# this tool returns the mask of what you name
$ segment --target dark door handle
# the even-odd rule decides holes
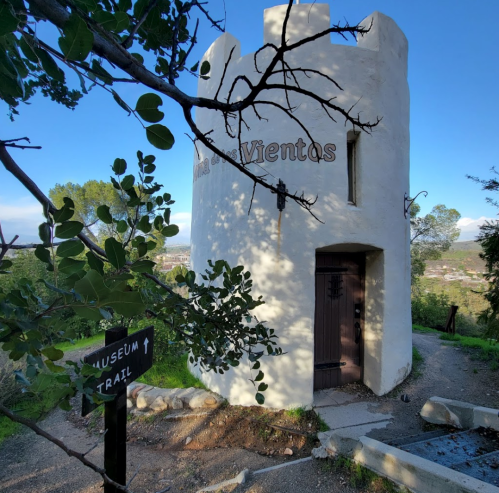
[[[361,335],[361,327],[359,322],[355,322],[354,327],[356,329],[355,338],[355,343],[358,344],[360,343]]]

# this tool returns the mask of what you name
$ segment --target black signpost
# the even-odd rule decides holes
[[[104,444],[104,467],[109,478],[122,485],[126,485],[126,426],[127,418],[126,387],[152,366],[154,339],[154,330],[152,326],[128,336],[126,327],[117,327],[106,331],[105,338],[106,346],[84,357],[84,362],[102,369],[108,367],[110,371],[105,371],[91,386],[94,390],[104,394],[116,395],[113,400],[105,403],[105,426],[106,432]],[[92,402],[84,394],[82,404],[82,417],[87,414],[98,406]],[[104,484],[104,493],[117,493],[116,488],[108,484]]]

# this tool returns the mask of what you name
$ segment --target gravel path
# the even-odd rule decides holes
[[[376,412],[391,412],[395,419],[386,430],[375,430],[370,434],[375,438],[383,439],[415,433],[421,430],[424,424],[418,414],[425,401],[433,395],[461,400],[488,407],[499,408],[499,372],[491,372],[486,363],[471,360],[465,352],[444,344],[434,334],[413,334],[413,342],[425,360],[421,375],[417,378],[412,377],[388,396],[378,397],[363,386],[353,385],[343,390],[356,393],[360,400],[372,403]],[[261,456],[246,450],[222,448],[212,450],[180,451],[171,452],[166,448],[161,449],[136,442],[127,444],[129,478],[140,467],[131,489],[137,493],[155,492],[170,486],[172,492],[195,492],[207,484],[214,484],[233,477],[243,469],[257,470],[275,465],[283,460]],[[40,493],[93,493],[102,492],[100,477],[52,445],[29,431],[5,441],[0,447],[0,492],[5,493],[33,492]],[[344,473],[332,469],[329,462],[311,461],[253,477],[244,485],[225,489],[234,493],[268,493],[307,492],[328,493],[361,493],[364,489],[350,487]],[[95,444],[97,437],[75,427],[66,419],[67,415],[57,409],[41,425],[76,450],[85,451]],[[89,454],[89,458],[101,465],[103,449],[101,444]],[[400,401],[400,394],[409,394],[410,403]]]

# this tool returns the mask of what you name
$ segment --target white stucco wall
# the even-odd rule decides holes
[[[376,394],[385,394],[404,379],[410,371],[411,351],[409,221],[403,216],[404,193],[409,193],[409,92],[407,82],[407,40],[392,19],[376,12],[361,23],[373,27],[354,47],[331,44],[328,36],[294,52],[286,59],[292,67],[313,68],[335,79],[344,88],[342,92],[317,77],[297,76],[304,88],[333,97],[344,107],[355,105],[363,120],[375,121],[378,116],[383,119],[371,135],[361,133],[357,142],[357,202],[355,206],[347,204],[347,132],[353,128],[338,114],[337,124],[326,118],[319,106],[293,94],[291,103],[297,107],[295,115],[303,121],[315,140],[323,146],[328,142],[336,145],[334,162],[291,159],[279,159],[260,164],[273,175],[268,180],[282,179],[289,190],[320,197],[312,210],[325,224],[320,223],[294,203],[287,203],[278,228],[279,216],[275,196],[257,186],[250,216],[248,211],[253,183],[228,163],[212,161],[213,154],[201,146],[194,159],[194,176],[191,259],[195,272],[204,272],[207,259],[223,258],[233,265],[241,264],[251,271],[254,281],[254,293],[262,296],[267,303],[257,310],[258,317],[276,330],[285,355],[275,358],[266,358],[261,362],[269,388],[266,394],[266,405],[279,408],[312,404],[313,398],[315,279],[315,249],[334,251],[366,251],[366,276],[364,344],[364,381]],[[241,57],[239,41],[227,32],[213,44],[204,56],[211,64],[210,80],[199,82],[198,96],[213,97],[219,85],[223,68],[231,49],[235,47],[225,80],[232,81],[236,75],[244,74],[252,81],[258,80],[252,53]],[[310,141],[299,127],[277,109],[262,107],[257,110],[269,121],[259,120],[250,110],[244,115],[250,131],[244,130],[242,142],[261,140],[266,150],[271,143],[296,143],[300,137],[309,147]],[[247,365],[243,364],[222,376],[210,372],[200,376],[208,387],[224,396],[233,404],[253,405],[255,401]],[[324,4],[293,5],[287,38],[292,40],[329,28],[329,6]],[[196,122],[203,131],[213,131],[210,135],[221,149],[238,149],[238,141],[227,136],[222,118],[216,112],[199,109],[196,114]],[[265,10],[264,43],[279,43],[285,5]],[[267,50],[258,55],[258,65],[264,69],[272,54]],[[234,94],[243,98],[248,88],[240,83]],[[223,99],[230,86],[225,82],[218,98]],[[273,100],[284,103],[283,94],[272,94]],[[253,171],[263,171],[254,164],[248,164]],[[206,158],[209,164],[200,167]]]

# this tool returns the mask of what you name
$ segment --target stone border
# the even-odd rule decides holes
[[[212,392],[191,387],[186,389],[165,389],[147,385],[136,382],[134,382],[127,387],[127,408],[129,413],[137,414],[161,412],[166,410],[199,409],[217,409],[226,401],[220,396]]]
[[[365,436],[358,437],[350,428],[346,428],[327,433],[318,434],[322,444],[331,455],[339,454],[349,457],[356,462],[380,475],[408,488],[415,493],[499,493],[499,488],[495,486],[454,470]],[[480,426],[492,428],[499,431],[499,419],[498,410],[476,406],[469,403],[442,398],[434,396],[426,402],[420,414],[426,421],[436,424],[451,425],[457,428],[476,428]]]
[[[498,410],[494,409],[477,406],[461,401],[452,400],[434,396],[427,400],[420,413],[421,417],[430,423],[435,424],[449,425],[458,428],[463,429],[483,427],[489,427],[499,431],[499,419]]]

